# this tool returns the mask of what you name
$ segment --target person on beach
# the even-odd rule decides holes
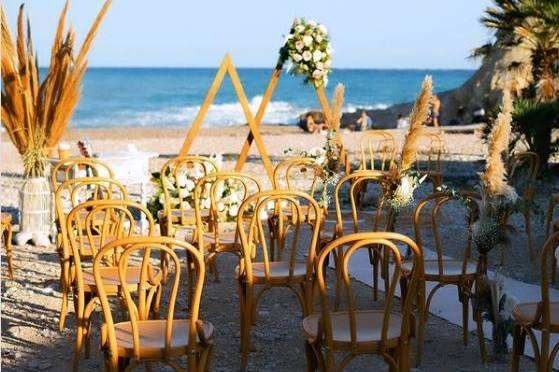
[[[431,101],[431,119],[430,123],[427,124],[435,127],[439,127],[440,125],[440,119],[439,121],[440,115],[441,104],[440,100],[437,95],[433,95]]]
[[[317,122],[317,118],[319,120],[323,117],[318,115],[315,119],[315,112],[308,112],[300,121],[299,126],[307,132],[312,133],[319,133],[324,130],[328,130],[328,125],[324,122]]]
[[[360,131],[365,131],[372,128],[373,122],[374,121],[370,118],[365,110],[361,111],[361,115],[357,121],[355,130]]]

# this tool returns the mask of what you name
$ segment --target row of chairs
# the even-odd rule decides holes
[[[194,208],[180,200],[180,208],[173,208],[171,190],[181,191],[179,176],[180,174],[178,161],[192,173],[197,166],[196,161],[201,159],[204,170],[212,161],[203,158],[199,159],[188,158],[186,159],[174,159],[166,164],[168,170],[164,168],[161,173],[165,197],[165,207],[160,216],[161,231],[174,236],[179,227],[191,227],[194,232],[188,241],[193,245],[186,243],[186,247],[194,248],[201,253],[204,264],[209,264],[211,270],[217,275],[215,260],[217,253],[230,252],[240,255],[240,263],[238,271],[239,285],[242,290],[241,303],[243,310],[241,320],[243,333],[241,337],[242,343],[242,362],[245,367],[250,345],[250,329],[255,320],[254,316],[257,302],[264,291],[274,286],[285,285],[295,290],[301,302],[303,314],[307,316],[302,324],[308,340],[307,357],[311,366],[331,366],[334,361],[333,356],[323,355],[322,351],[347,350],[350,356],[341,363],[348,363],[352,357],[359,353],[379,352],[392,367],[409,365],[409,351],[397,341],[387,339],[394,332],[393,328],[390,334],[389,329],[377,334],[382,336],[378,344],[369,339],[367,341],[370,345],[361,348],[359,334],[356,324],[369,323],[376,315],[367,314],[351,315],[351,301],[346,302],[350,312],[335,316],[324,327],[320,326],[325,320],[324,312],[320,317],[312,313],[312,298],[309,294],[309,281],[319,288],[323,312],[328,290],[324,276],[326,263],[333,256],[336,268],[335,302],[333,308],[338,310],[341,299],[341,292],[345,288],[348,293],[349,266],[340,264],[349,261],[351,255],[358,251],[367,251],[373,265],[378,264],[374,280],[380,270],[385,282],[385,293],[386,301],[384,314],[393,309],[392,301],[397,282],[404,282],[401,313],[403,328],[399,328],[401,335],[397,339],[405,343],[409,341],[409,336],[413,334],[410,317],[414,306],[419,310],[419,345],[422,345],[422,334],[430,300],[433,293],[425,298],[425,291],[421,289],[427,281],[439,281],[443,285],[454,284],[459,287],[460,299],[465,306],[464,319],[467,321],[468,295],[476,273],[472,273],[472,264],[466,254],[460,265],[444,264],[441,242],[437,242],[437,260],[422,260],[422,252],[421,233],[418,233],[417,228],[421,221],[421,209],[431,201],[440,205],[430,210],[440,210],[443,204],[450,200],[448,195],[438,194],[421,203],[415,219],[417,245],[407,238],[398,234],[389,233],[368,235],[359,231],[372,231],[371,225],[364,229],[360,226],[365,219],[359,216],[362,210],[358,210],[359,203],[354,192],[358,180],[365,180],[369,183],[377,182],[382,191],[382,172],[368,171],[359,171],[342,179],[336,188],[336,216],[331,214],[321,218],[326,212],[316,204],[311,196],[312,192],[299,193],[288,190],[294,188],[289,185],[294,174],[310,174],[310,189],[316,188],[316,177],[313,177],[313,167],[309,159],[290,160],[277,167],[274,177],[275,191],[263,191],[258,182],[248,175],[228,172],[224,173],[216,172],[217,167],[211,171],[197,171],[198,175],[204,174],[197,181],[194,190]],[[120,247],[120,251],[126,252],[126,245],[138,244],[139,250],[147,250],[151,244],[171,245],[184,248],[184,242],[173,240],[158,243],[152,240],[142,241],[146,237],[138,237],[131,243],[123,243],[118,240],[113,244],[108,238],[128,237],[132,234],[115,233],[115,216],[135,208],[139,213],[143,213],[148,221],[148,233],[144,232],[144,235],[150,236],[153,229],[153,218],[144,208],[129,202],[122,203],[114,200],[110,202],[101,200],[88,202],[84,205],[74,205],[74,209],[67,218],[62,208],[58,207],[63,191],[57,197],[57,216],[66,218],[66,233],[71,252],[66,250],[64,262],[68,260],[67,281],[67,290],[70,290],[81,268],[75,257],[82,257],[81,249],[73,249],[81,242],[89,242],[89,247],[95,246],[104,252],[107,245],[115,245],[106,252],[114,251],[116,246]],[[237,229],[228,231],[228,240],[220,228],[220,212],[217,206],[217,196],[218,184],[232,180],[242,180],[246,187],[241,198],[243,202],[237,213]],[[126,201],[128,197],[125,189],[121,188],[109,178],[89,177],[87,181],[83,179],[76,181],[68,180],[66,189],[71,189],[71,200],[78,201],[79,191],[73,186],[82,185],[91,200],[104,195],[114,199],[115,193],[119,193],[122,200]],[[145,267],[159,267],[157,273],[151,273],[151,292],[144,298],[149,298],[150,306],[143,304],[142,319],[146,321],[150,311],[157,316],[162,283],[166,281],[170,271],[166,263],[168,259],[160,261],[160,265],[149,265]],[[308,224],[313,238],[310,243],[309,251],[305,252],[307,259],[305,263],[299,262],[296,254],[290,255],[288,260],[283,259],[288,236],[299,236],[298,227],[303,222]],[[195,295],[199,289],[201,267],[190,253],[187,253],[186,275],[189,279],[187,298],[192,300],[191,305],[196,303]],[[94,302],[84,294],[84,300],[76,302],[84,304],[77,318],[83,318],[82,334],[89,334],[90,327],[89,316]],[[389,225],[379,228],[383,221],[389,221],[382,203],[382,193],[373,215],[374,230],[390,229]],[[113,284],[119,282],[114,280],[116,275],[120,277],[120,283],[126,282],[129,271],[123,276],[119,260],[119,267],[115,270],[113,261]],[[197,330],[199,339],[202,335],[208,341],[206,331],[210,331],[214,327],[199,322]],[[129,231],[138,231],[132,227],[137,218],[129,218],[117,224],[120,228],[127,227]],[[211,206],[202,210],[201,203],[204,190],[209,191]],[[105,256],[91,250],[84,256],[95,257],[95,262],[106,263]],[[405,260],[399,248],[397,255],[394,249],[399,247],[392,240],[408,247],[408,257],[410,261]],[[351,211],[342,210],[341,195],[349,195]],[[259,208],[265,210],[269,236],[266,236]],[[261,245],[261,261],[253,262],[256,257],[256,243]],[[135,287],[144,288],[143,284],[136,283],[142,276],[141,270],[137,270]],[[200,357],[196,365],[208,365],[200,360],[207,360],[209,352],[204,351],[205,355]],[[336,327],[328,334],[326,327],[336,324],[336,320],[340,320],[341,327]],[[91,272],[94,284],[101,282],[97,279],[95,264]],[[333,233],[329,233],[319,226],[334,226]],[[97,215],[105,216],[107,226],[101,224]],[[120,255],[115,251],[109,254],[111,261]],[[344,329],[349,333],[336,335],[334,330]],[[254,297],[254,288],[258,285],[264,286]],[[370,329],[359,327],[359,330],[370,336]],[[252,193],[248,193],[248,182],[253,182]],[[165,188],[170,179],[177,185],[170,185],[165,193]],[[96,285],[90,297],[100,292]],[[82,226],[76,223],[77,220],[89,221]],[[83,234],[88,228],[88,222],[91,226],[89,234]],[[422,270],[417,269],[417,262],[421,262]],[[348,249],[353,252],[346,257],[348,247],[356,247]],[[292,241],[292,247],[296,246],[299,240]],[[78,335],[78,339],[83,343],[84,336]],[[389,271],[387,265],[388,261],[393,263]],[[281,182],[288,184],[282,190]],[[60,241],[64,246],[64,239],[62,235]],[[107,320],[107,315],[103,305],[103,311]],[[463,337],[467,342],[467,331]],[[209,190],[206,190],[206,184],[210,184]],[[269,256],[265,258],[265,252],[269,252]],[[305,276],[295,275],[305,272]],[[78,237],[72,236],[73,233],[78,233]],[[354,236],[347,232],[358,233]],[[472,201],[477,196],[471,195]],[[60,321],[63,327],[63,316]],[[301,187],[299,183],[293,187]],[[257,204],[266,200],[265,204]],[[322,272],[323,277],[321,282],[320,276]],[[447,273],[447,267],[452,268]],[[331,309],[326,305],[326,311]],[[139,355],[134,355],[135,361]],[[436,230],[436,223],[432,226]],[[378,269],[379,262],[382,267]],[[418,256],[420,261],[415,261]],[[348,186],[344,189],[344,183]],[[79,236],[80,230],[83,236]],[[344,319],[350,319],[344,323]],[[335,254],[323,253],[334,252]],[[387,320],[385,315],[382,319]],[[346,296],[351,299],[351,295]]]

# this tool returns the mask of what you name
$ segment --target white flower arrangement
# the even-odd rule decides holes
[[[333,52],[330,43],[327,28],[323,25],[319,24],[312,20],[307,21],[301,18],[295,18],[289,34],[286,38],[284,44],[279,51],[279,56],[278,65],[282,66],[288,61],[292,62],[288,70],[292,75],[303,75],[305,78],[305,83],[312,83],[316,88],[326,86],[328,82],[328,75],[331,71],[331,56]]]

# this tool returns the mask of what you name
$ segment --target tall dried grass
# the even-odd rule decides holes
[[[409,130],[404,142],[400,159],[399,173],[401,174],[412,167],[416,159],[418,149],[417,148],[417,140],[420,136],[422,130],[422,126],[426,121],[428,116],[432,94],[432,76],[426,76],[423,82],[421,90],[414,104],[410,117],[410,123]]]
[[[485,170],[481,176],[485,192],[491,197],[502,195],[509,197],[514,190],[508,185],[507,176],[503,155],[507,150],[509,143],[511,128],[512,114],[513,104],[510,92],[505,90],[503,96],[502,106],[501,111],[497,117],[488,141],[488,153]]]
[[[344,85],[340,83],[336,86],[332,102],[331,123],[331,130],[339,130],[341,122],[342,111],[344,100],[344,91],[345,93]]]
[[[109,8],[112,0],[106,0],[90,29],[76,57],[74,52],[75,34],[71,26],[65,31],[68,2],[64,6],[60,16],[51,52],[50,63],[46,77],[41,83],[37,58],[33,49],[29,16],[24,26],[24,5],[20,6],[17,23],[17,39],[13,38],[8,25],[5,9],[1,7],[1,71],[2,81],[1,106],[1,120],[10,138],[22,157],[26,176],[34,177],[44,175],[47,163],[45,149],[57,145],[71,118],[80,98],[81,92],[81,82],[87,68],[87,55],[101,23]]]

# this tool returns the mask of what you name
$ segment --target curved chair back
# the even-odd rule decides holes
[[[344,233],[344,223],[348,223],[348,216],[342,209],[342,199],[345,195],[349,197],[350,215],[354,233],[368,231],[378,231],[383,220],[387,223],[384,229],[388,231],[392,229],[389,204],[385,203],[386,193],[385,177],[381,171],[361,170],[345,176],[338,181],[334,190],[336,220],[335,233],[335,237],[341,237]],[[361,190],[365,190],[371,185],[376,185],[377,198],[377,202],[373,209],[368,207],[364,208],[360,207]],[[372,226],[368,227],[364,227],[362,222],[372,210],[374,212]]]
[[[253,281],[253,262],[257,261],[262,263],[266,282],[271,283],[270,268],[275,261],[284,263],[288,283],[296,275],[302,275],[295,272],[296,261],[306,254],[306,279],[310,281],[315,273],[313,268],[322,216],[322,209],[315,200],[306,193],[295,191],[288,191],[272,190],[254,194],[244,201],[239,210],[239,217],[237,221],[237,229],[239,233],[242,247],[242,258],[239,272],[245,274],[249,283]],[[265,225],[266,222],[271,226],[285,226],[281,229],[270,228],[270,239],[268,243]],[[307,240],[301,240],[306,230],[311,238]]]
[[[535,152],[521,152],[512,155],[509,161],[508,168],[508,175],[510,180],[520,180],[515,186],[516,189],[520,189],[524,200],[531,203],[534,197],[536,186],[537,177],[540,169],[540,158]]]
[[[215,161],[207,157],[197,156],[185,156],[171,159],[166,162],[161,169],[160,174],[160,179],[164,197],[163,213],[167,226],[167,231],[170,232],[174,220],[174,216],[177,215],[179,225],[183,226],[194,225],[195,221],[192,214],[187,213],[193,210],[193,192],[196,184],[199,179],[211,173],[219,171]]]
[[[366,131],[360,141],[360,170],[373,170],[388,171],[391,162],[395,161],[396,151],[396,145],[394,137],[389,132],[378,130]]]
[[[445,272],[444,268],[445,258],[444,248],[449,240],[454,242],[462,236],[464,241],[464,248],[460,259],[459,252],[452,255],[462,261],[460,274],[464,276],[471,256],[473,224],[478,214],[478,202],[481,200],[479,194],[471,192],[465,192],[447,193],[441,192],[430,195],[419,201],[414,213],[414,223],[415,241],[422,251],[425,244],[423,233],[425,232],[425,218],[423,213],[430,213],[429,223],[427,229],[432,232],[434,245],[427,244],[426,246],[433,246],[435,251],[438,264],[438,274],[441,278]],[[443,236],[441,226],[446,223],[442,218],[450,218],[453,222],[458,221],[465,221],[461,231],[452,230],[446,233],[449,236]],[[451,204],[455,205],[452,211],[452,216],[448,216],[449,212],[443,214],[444,207]],[[459,210],[455,207],[461,207]]]
[[[540,319],[534,319],[534,324],[541,323],[542,336],[541,340],[540,359],[540,366],[547,367],[541,369],[551,371],[556,357],[559,350],[559,343],[555,344],[550,353],[551,333],[559,334],[559,326],[551,321],[556,317],[552,312],[550,289],[550,283],[553,279],[553,275],[557,264],[556,253],[559,248],[559,230],[550,235],[544,244],[541,256],[541,301],[538,305],[537,315]]]
[[[51,172],[51,183],[53,192],[55,192],[60,185],[66,181],[76,178],[93,177],[99,177],[114,178],[114,174],[111,168],[106,164],[94,158],[79,157],[77,158],[72,158],[60,160],[53,168]]]
[[[340,306],[344,306],[350,331],[348,341],[352,343],[351,350],[359,350],[361,346],[358,341],[357,336],[359,324],[357,317],[360,311],[374,310],[368,307],[372,301],[366,301],[367,305],[363,305],[364,301],[354,295],[351,285],[351,264],[364,258],[369,246],[381,246],[387,260],[391,260],[393,264],[393,269],[389,287],[387,292],[381,318],[382,321],[380,347],[388,345],[389,330],[394,317],[401,317],[400,336],[402,342],[407,342],[413,325],[412,318],[412,308],[414,300],[417,294],[416,290],[421,268],[422,256],[420,250],[413,240],[401,234],[390,232],[370,232],[345,235],[331,242],[320,252],[317,262],[317,280],[320,298],[322,316],[318,328],[318,337],[322,339],[328,349],[335,350],[334,339],[334,323],[332,313],[342,310]],[[404,254],[399,250],[407,248],[412,253],[409,259],[413,264],[409,278],[407,291],[401,301],[401,308],[397,310],[394,303],[396,289],[403,275],[402,263]],[[336,264],[336,280],[341,281],[341,285],[327,285],[325,271],[329,269],[325,263],[331,252],[338,257]],[[333,292],[336,287],[335,294],[328,292]],[[341,291],[337,290],[340,286]]]
[[[76,178],[66,181],[59,186],[55,193],[55,207],[56,217],[55,221],[59,232],[65,257],[70,254],[70,249],[67,244],[66,217],[69,212],[79,204],[87,201],[98,200],[128,200],[128,193],[125,187],[119,182],[113,179],[97,177],[88,177],[86,178]]]
[[[166,357],[171,357],[172,341],[174,337],[181,338],[186,336],[176,333],[185,332],[185,327],[174,326],[176,319],[186,319],[188,316],[176,317],[176,301],[179,294],[181,275],[185,268],[181,267],[181,262],[177,253],[186,253],[193,268],[195,288],[189,300],[188,328],[187,333],[188,344],[186,352],[188,359],[189,370],[196,370],[196,346],[198,338],[204,338],[203,329],[199,322],[199,309],[205,277],[204,256],[195,247],[185,242],[166,237],[136,237],[116,240],[111,242],[101,249],[95,259],[93,265],[93,272],[104,317],[108,344],[113,357],[116,358],[118,345],[113,316],[105,287],[109,284],[104,282],[102,274],[103,260],[106,255],[112,255],[115,250],[120,251],[120,259],[118,265],[118,276],[120,281],[125,307],[128,312],[133,343],[133,359],[140,360],[149,350],[149,346],[142,341],[154,336],[142,334],[141,322],[148,319],[150,309],[160,287],[162,279],[154,270],[155,264],[159,257],[167,257],[170,266],[169,275],[166,282],[168,289],[161,294],[167,297],[167,306],[166,313],[161,318],[165,320],[164,344]],[[130,269],[140,267],[138,284],[131,288],[126,284]],[[135,292],[133,297],[131,291]]]
[[[417,140],[418,148],[416,160],[416,166],[418,171],[426,173],[433,172],[442,172],[442,156],[445,150],[444,140],[441,134],[425,129],[423,129]],[[424,162],[423,166],[420,164]]]
[[[196,220],[196,239],[201,250],[204,250],[204,232],[208,231],[213,233],[213,241],[216,245],[220,243],[220,235],[223,230],[219,225],[226,222],[236,222],[238,218],[240,206],[246,199],[262,190],[262,186],[259,180],[253,176],[245,173],[235,172],[215,172],[200,178],[196,185],[194,192],[194,205]],[[205,221],[209,227],[205,230]],[[207,221],[202,217],[208,215]],[[234,241],[238,241],[236,235]]]
[[[275,190],[302,191],[312,196],[318,191],[317,189],[322,183],[320,176],[319,177],[321,169],[317,165],[315,159],[311,158],[298,157],[284,160],[275,167],[273,174],[273,186]]]

